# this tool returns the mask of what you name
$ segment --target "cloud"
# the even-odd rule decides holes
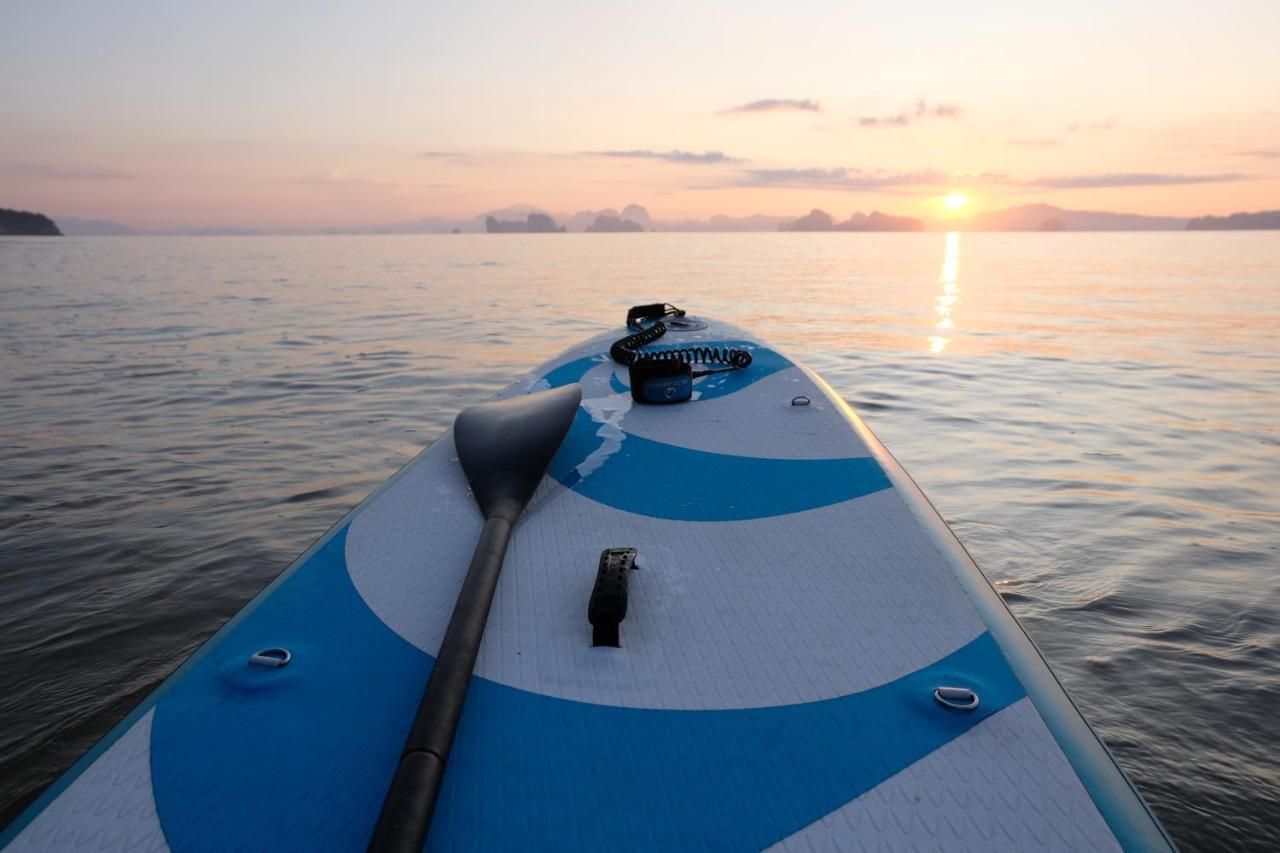
[[[1153,186],[1173,186],[1246,180],[1249,176],[1239,173],[1193,174],[1165,173],[1119,173],[1021,178],[998,172],[950,172],[934,169],[896,172],[843,167],[831,168],[809,168],[745,169],[729,186],[767,188],[793,188],[862,191],[890,191],[903,188],[941,188],[955,184],[970,187],[999,186],[1027,189],[1074,189]]]
[[[858,119],[859,126],[864,127],[888,127],[905,126],[911,123],[912,117],[908,114],[904,112],[887,116],[863,116]]]
[[[444,167],[483,167],[523,160],[563,157],[567,155],[544,152],[534,152],[515,149],[491,148],[462,150],[435,149],[418,152],[408,155],[413,159]]]
[[[1236,152],[1238,156],[1254,157],[1264,159],[1280,159],[1280,148],[1274,149],[1257,149],[1253,150]]]
[[[83,167],[33,163],[11,163],[0,163],[0,175],[12,178],[76,182],[119,181],[133,180],[134,176],[130,174],[92,167]]]
[[[701,153],[675,149],[664,151],[641,149],[623,150],[588,151],[582,153],[589,156],[630,159],[650,159],[676,163],[705,165],[714,164],[735,164],[747,162],[741,158],[733,157],[719,151],[705,151]]]
[[[882,116],[861,116],[858,120],[859,126],[868,128],[885,127],[900,127],[909,125],[914,121],[936,118],[954,119],[963,116],[963,108],[959,105],[947,103],[929,104],[925,98],[919,98],[912,108],[906,108],[896,113]]]
[[[922,98],[917,104],[917,109],[916,113],[917,117],[922,117],[928,115],[939,118],[960,118],[963,114],[963,108],[958,105],[945,103],[928,106]]]
[[[1051,138],[1041,138],[1037,139],[1033,138],[1031,139],[1012,139],[1006,140],[1008,144],[1023,147],[1052,147],[1060,144],[1060,140]]]
[[[947,180],[946,174],[935,170],[926,170],[914,172],[887,172],[880,170],[865,170],[840,167],[831,169],[817,168],[795,169],[752,169],[745,172],[740,186],[788,188],[817,188],[851,190],[869,190],[937,184]]]
[[[1105,131],[1114,129],[1118,124],[1118,120],[1114,115],[1102,120],[1087,122],[1076,122],[1067,127],[1068,132],[1092,131]]]
[[[1105,174],[1047,177],[1018,182],[1021,186],[1051,189],[1069,189],[1182,185],[1227,182],[1245,180],[1249,176],[1239,173],[1198,174],[1139,173],[1109,173]]]
[[[791,99],[767,98],[746,103],[721,111],[725,114],[731,114],[796,111],[803,112],[824,112],[821,106],[817,101],[810,99]]]

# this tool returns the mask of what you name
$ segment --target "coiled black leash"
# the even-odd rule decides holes
[[[659,404],[682,402],[691,399],[693,378],[749,367],[753,358],[749,351],[727,347],[697,346],[638,353],[639,348],[657,340],[668,332],[664,317],[685,317],[685,311],[667,303],[633,306],[627,313],[627,326],[640,330],[615,342],[610,349],[611,359],[629,367],[632,396],[637,402]],[[723,364],[723,367],[694,371],[693,364]],[[646,322],[654,323],[645,329]]]

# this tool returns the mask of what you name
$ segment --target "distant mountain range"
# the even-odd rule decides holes
[[[815,208],[809,214],[790,223],[779,224],[779,231],[924,231],[924,224],[921,220],[910,217],[893,216],[877,211],[867,214],[856,212],[846,221],[836,222],[830,214]]]
[[[619,211],[612,208],[568,214],[551,214],[542,209],[527,205],[518,205],[464,220],[429,219],[350,229],[336,229],[340,233],[447,233],[455,229],[462,233],[484,232],[486,216],[501,220],[526,218],[531,214],[545,215],[568,232],[634,230],[707,232],[724,231],[1089,231],[1159,231],[1188,229],[1189,219],[1102,211],[1079,211],[1043,204],[1029,204],[962,217],[924,220],[890,215],[877,211],[852,214],[848,220],[838,221],[823,210],[814,210],[800,218],[759,215],[737,218],[719,215],[703,220],[655,220],[643,206],[631,203]],[[1210,227],[1280,227],[1255,225]],[[1236,217],[1227,217],[1225,221],[1234,222]],[[1268,214],[1249,214],[1254,217]]]
[[[1190,220],[1187,225],[1188,230],[1267,230],[1280,229],[1280,211],[1268,211],[1251,213],[1235,213],[1225,217],[1206,216]]]
[[[96,219],[81,219],[73,217],[64,217],[58,216],[57,221],[64,234],[68,236],[125,236],[136,235],[138,231],[128,226],[113,221]]]
[[[177,235],[200,236],[237,236],[263,234],[347,234],[502,233],[667,231],[676,232],[853,231],[1135,231],[1280,229],[1280,210],[1202,217],[1191,219],[1099,211],[1072,210],[1045,204],[1027,204],[965,217],[925,219],[893,216],[877,211],[853,214],[842,222],[822,210],[814,210],[802,217],[755,215],[740,217],[717,215],[704,219],[661,220],[653,218],[643,205],[553,214],[536,206],[520,204],[462,219],[434,217],[364,226],[301,229],[291,228],[264,230],[237,228],[139,229],[108,220],[57,216],[54,228],[69,236]],[[27,219],[25,225],[4,225],[15,216],[42,216],[0,209],[0,234],[23,232],[5,231],[5,227],[40,228]]]
[[[931,220],[928,224],[930,230],[993,231],[1129,231],[1184,230],[1189,221],[1183,218],[1150,216],[1114,212],[1069,210],[1046,204],[1027,204],[978,214],[962,219]]]

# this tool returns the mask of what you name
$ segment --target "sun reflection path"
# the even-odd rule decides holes
[[[943,334],[954,329],[955,325],[952,315],[953,309],[959,301],[958,279],[960,251],[960,234],[956,232],[947,232],[943,262],[939,277],[942,292],[935,298],[935,311],[939,318],[935,325],[935,333],[926,338],[930,352],[938,353],[944,351],[952,339]]]

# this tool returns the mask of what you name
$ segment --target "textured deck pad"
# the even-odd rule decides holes
[[[428,844],[433,849],[671,849],[691,847],[853,849],[1102,849],[1119,846],[1113,791],[1079,778],[1070,735],[1048,725],[1015,662],[1028,654],[973,594],[971,568],[942,546],[890,460],[812,374],[738,330],[712,322],[704,331],[669,334],[662,347],[702,342],[751,348],[752,368],[698,379],[694,402],[671,406],[634,406],[623,370],[604,355],[613,336],[588,341],[513,385],[505,396],[581,381],[584,399],[569,435],[513,535]],[[17,821],[5,837],[15,849],[338,850],[364,848],[482,525],[447,434],[339,524]],[[600,551],[625,545],[639,550],[620,648],[593,648],[586,611]],[[938,705],[932,691],[940,685],[967,686],[981,697],[978,709],[961,713]],[[293,661],[279,670],[247,664],[252,653],[266,647],[289,648]]]

